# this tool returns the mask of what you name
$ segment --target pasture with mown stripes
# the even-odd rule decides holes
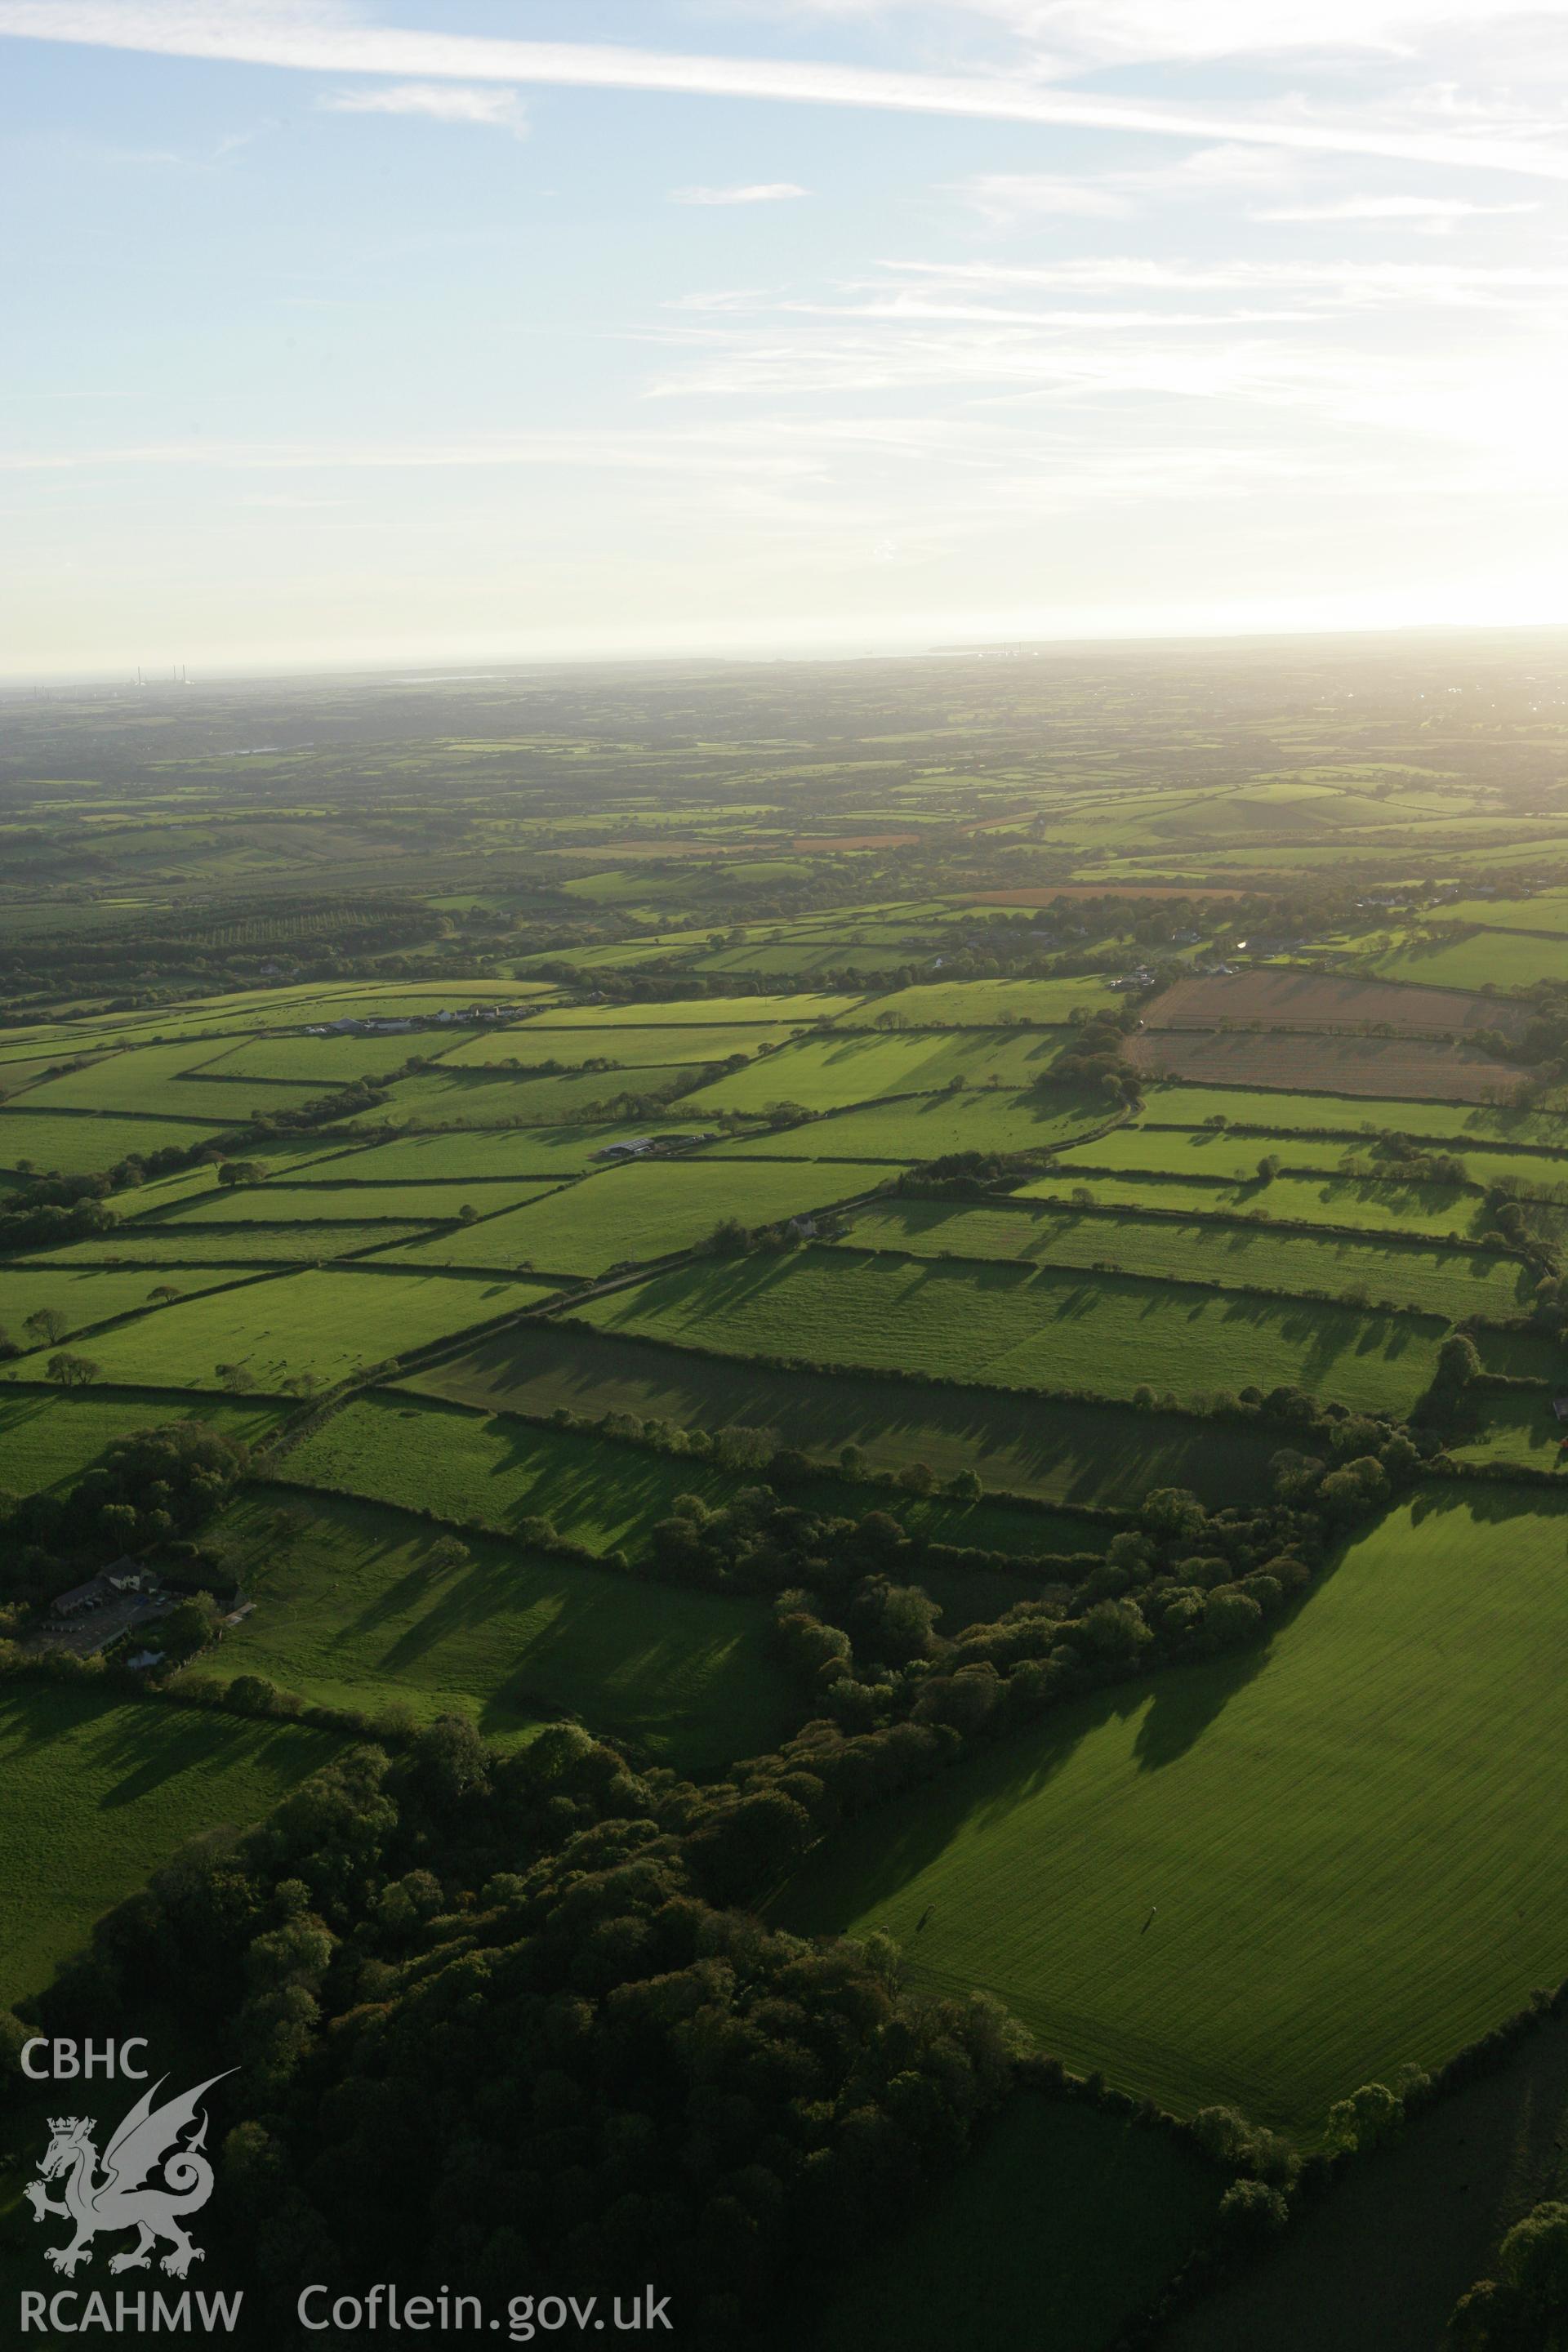
[[[1108,1265],[1122,1273],[1302,1296],[1356,1297],[1361,1304],[1387,1302],[1458,1320],[1473,1312],[1500,1318],[1528,1315],[1540,1274],[1510,1254],[1354,1240],[1290,1232],[1234,1220],[1183,1221],[1178,1194],[1165,1216],[1102,1213],[1082,1208],[998,1207],[954,1209],[916,1201],[880,1201],[854,1213],[848,1245],[934,1256],[948,1255],[1094,1269]]]
[[[1252,1293],[1224,1293],[1190,1284],[1007,1265],[903,1259],[841,1248],[812,1248],[786,1259],[680,1269],[576,1307],[572,1318],[609,1333],[634,1333],[726,1353],[879,1371],[900,1369],[946,1381],[1130,1397],[1144,1385],[1184,1400],[1246,1387],[1306,1386],[1366,1410],[1407,1411],[1431,1381],[1446,1323],[1437,1318],[1387,1316]]]
[[[822,1210],[873,1189],[888,1173],[880,1164],[733,1163],[696,1158],[689,1161],[633,1163],[593,1175],[509,1213],[451,1229],[393,1253],[398,1265],[483,1268],[531,1265],[545,1273],[588,1277],[620,1264],[647,1262],[703,1246],[723,1223],[755,1229]]]
[[[910,1383],[870,1374],[805,1374],[629,1339],[618,1339],[553,1318],[481,1339],[404,1383],[412,1391],[482,1408],[546,1416],[562,1410],[593,1418],[618,1412],[712,1432],[736,1427],[764,1432],[781,1444],[834,1461],[847,1443],[859,1446],[872,1470],[899,1474],[921,1464],[943,1480],[972,1468],[990,1489],[1099,1509],[1124,1509],[1160,1486],[1184,1486],[1207,1502],[1256,1503],[1266,1496],[1278,1433],[1272,1428],[1127,1407],[1054,1402],[952,1384]]]
[[[1504,1487],[1436,1488],[1403,1506],[1353,1542],[1267,1646],[1071,1703],[1038,1731],[1003,1745],[824,1842],[775,1906],[780,1923],[806,1933],[889,1931],[905,1941],[914,1976],[934,1991],[979,1985],[1003,1997],[1052,2052],[1185,2114],[1219,2100],[1310,2142],[1333,2100],[1407,2063],[1431,2067],[1560,1977],[1568,1943],[1568,1748],[1562,1738],[1560,1693],[1568,1667],[1568,1503]]]

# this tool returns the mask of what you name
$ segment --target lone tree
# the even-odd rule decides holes
[[[167,1283],[161,1283],[154,1286],[148,1294],[149,1301],[155,1303],[167,1303],[177,1300],[182,1296],[175,1286]]]
[[[1435,1382],[1435,1386],[1452,1391],[1458,1391],[1468,1387],[1482,1370],[1481,1360],[1473,1341],[1465,1334],[1456,1334],[1443,1343],[1439,1350]]]
[[[68,1334],[70,1328],[69,1318],[58,1307],[45,1306],[26,1318],[24,1328],[36,1344],[58,1345]]]
[[[267,1171],[264,1165],[255,1160],[225,1160],[217,1170],[218,1184],[227,1187],[262,1182],[266,1180]]]
[[[65,1389],[79,1388],[93,1384],[102,1377],[102,1367],[96,1361],[80,1355],[60,1350],[49,1358],[46,1368],[47,1379]]]
[[[237,1395],[250,1392],[256,1386],[255,1377],[245,1365],[238,1363],[220,1363],[216,1366],[216,1377],[227,1393]]]

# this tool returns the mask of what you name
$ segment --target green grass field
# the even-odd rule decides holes
[[[280,1484],[320,1487],[513,1534],[531,1517],[548,1517],[560,1535],[598,1552],[624,1548],[634,1559],[679,1496],[694,1493],[717,1508],[756,1479],[756,1473],[723,1469],[701,1459],[671,1455],[587,1433],[543,1428],[508,1416],[484,1413],[400,1390],[360,1395],[281,1458],[275,1475]],[[1106,1529],[1092,1520],[994,1502],[967,1504],[826,1477],[788,1487],[788,1501],[839,1517],[887,1511],[911,1531],[934,1542],[1033,1555],[1104,1550]]]
[[[410,1380],[408,1388],[479,1407],[547,1415],[563,1406],[593,1418],[613,1410],[710,1430],[737,1426],[773,1431],[781,1443],[829,1460],[848,1442],[861,1446],[872,1468],[896,1471],[923,1461],[943,1479],[972,1467],[988,1486],[1047,1501],[1100,1507],[1128,1507],[1153,1487],[1184,1485],[1212,1503],[1256,1501],[1267,1492],[1267,1463],[1276,1448],[1274,1433],[1169,1414],[1084,1405],[1048,1404],[986,1391],[882,1381],[873,1376],[804,1376],[563,1327],[553,1320],[479,1342],[448,1363]]]
[[[387,1036],[317,1037],[289,1033],[218,1045],[204,1073],[214,1081],[252,1080],[304,1084],[319,1093],[327,1093],[359,1080],[380,1078],[401,1067],[413,1055],[445,1057],[450,1040],[445,1032],[416,1032]]]
[[[1267,1221],[1356,1228],[1373,1234],[1413,1234],[1438,1242],[1479,1237],[1485,1220],[1481,1196],[1452,1186],[1392,1184],[1380,1180],[1276,1176],[1268,1185],[1154,1175],[1104,1175],[1063,1158],[1052,1174],[1018,1189],[1014,1198],[1067,1202],[1080,1184],[1103,1204],[1136,1208],[1171,1208],[1247,1215],[1261,1211]]]
[[[1086,976],[1048,980],[989,979],[963,982],[934,980],[880,998],[868,1010],[871,1018],[896,1025],[902,1021],[912,1026],[982,1026],[1020,1022],[1035,1024],[1066,1024],[1073,1014],[1119,1007],[1120,1000],[1098,977]]]
[[[849,1240],[858,1247],[1091,1268],[1105,1263],[1123,1273],[1169,1279],[1202,1280],[1303,1296],[1359,1290],[1367,1301],[1413,1307],[1456,1321],[1474,1311],[1500,1318],[1528,1313],[1538,1276],[1518,1259],[1503,1255],[1330,1238],[1243,1225],[1086,1213],[1076,1209],[956,1208],[912,1201],[883,1201],[856,1213]]]
[[[136,1265],[179,1268],[205,1265],[241,1268],[250,1265],[307,1264],[424,1238],[429,1226],[389,1221],[296,1224],[277,1221],[251,1224],[168,1222],[130,1226],[106,1238],[39,1254],[24,1263],[72,1268]]]
[[[1289,1169],[1338,1171],[1351,1148],[1342,1142],[1298,1137],[1237,1136],[1223,1130],[1202,1128],[1189,1129],[1141,1124],[1122,1127],[1083,1147],[1085,1163],[1114,1172],[1185,1174],[1215,1181],[1246,1181],[1256,1178],[1260,1159],[1275,1156]],[[1061,1170],[1070,1177],[1075,1162],[1064,1157]]]
[[[240,1076],[216,1074],[221,1045],[205,1042],[141,1046],[29,1089],[26,1104],[41,1111],[64,1108],[241,1124],[247,1118],[253,1102],[276,1108],[296,1107],[325,1089],[317,1085],[269,1083],[250,1092]]]
[[[1568,1666],[1568,1511],[1494,1487],[1458,1496],[1439,1489],[1364,1534],[1268,1647],[1066,1706],[1040,1732],[1009,1743],[826,1843],[778,1906],[782,1924],[816,1932],[885,1928],[907,1939],[928,1904],[936,1909],[911,1965],[933,1990],[979,1983],[999,1992],[1052,2051],[1184,2113],[1215,2099],[1310,2138],[1335,2097],[1409,2061],[1429,2066],[1513,2011],[1534,1984],[1557,1982],[1568,1934],[1568,1757],[1559,1734],[1559,1687]]]
[[[765,2352],[866,2352],[867,2347],[895,2343],[902,2352],[950,2352],[954,2346],[1038,2346],[1055,2352],[1102,2352],[1160,2290],[1206,2231],[1217,2206],[1220,2182],[1197,2155],[1168,2136],[1082,2105],[1016,2092],[953,2179],[914,2205],[900,2225],[837,2275],[826,2312],[815,2277],[795,2300]]]
[[[874,1187],[888,1172],[880,1164],[744,1163],[697,1158],[689,1161],[627,1165],[566,1187],[531,1205],[397,1251],[398,1263],[411,1265],[501,1268],[527,1264],[551,1274],[593,1276],[621,1262],[644,1262],[697,1247],[727,1218],[750,1226],[772,1224],[799,1213],[820,1210]]]
[[[430,1558],[443,1529],[402,1512],[322,1496],[258,1490],[225,1512],[214,1529],[258,1605],[203,1666],[226,1676],[258,1673],[316,1701],[369,1712],[402,1701],[426,1720],[445,1711],[468,1713],[488,1738],[513,1739],[561,1710],[580,1714],[592,1728],[637,1741],[656,1759],[696,1769],[773,1747],[798,1710],[789,1682],[766,1654],[766,1612],[759,1603],[639,1581],[476,1536],[467,1566],[445,1570]]]
[[[467,1327],[536,1303],[550,1294],[550,1285],[499,1276],[489,1280],[432,1274],[326,1271],[286,1273],[207,1297],[195,1297],[96,1339],[91,1351],[110,1384],[215,1389],[218,1361],[241,1364],[263,1393],[279,1393],[286,1378],[309,1372],[326,1384]]]
[[[649,1135],[675,1137],[701,1129],[701,1120],[662,1119],[644,1122],[416,1134],[360,1148],[345,1146],[339,1155],[315,1162],[312,1173],[325,1182],[420,1184],[491,1179],[559,1181],[562,1176],[589,1171],[605,1146]]]
[[[943,1381],[1128,1396],[1143,1384],[1186,1400],[1220,1390],[1298,1384],[1364,1409],[1407,1410],[1431,1380],[1442,1323],[1379,1317],[1328,1306],[1299,1306],[1252,1294],[1224,1294],[1192,1286],[992,1265],[903,1260],[839,1249],[811,1248],[790,1258],[679,1270],[583,1305],[574,1318],[589,1327],[730,1352],[878,1370],[904,1368]]]
[[[672,1066],[721,1062],[735,1054],[756,1055],[768,1046],[784,1044],[799,1033],[785,1024],[673,1023],[655,1027],[630,1018],[617,1024],[612,1008],[608,1020],[595,1028],[561,1026],[549,1018],[474,1037],[442,1055],[442,1067],[452,1070],[494,1067],[512,1057],[527,1067],[554,1060],[572,1067],[594,1057],[617,1065],[616,1085],[636,1086],[638,1072],[650,1066]]]
[[[1513,1392],[1481,1393],[1477,1402],[1478,1424],[1471,1435],[1449,1443],[1447,1449],[1459,1462],[1503,1464],[1556,1472],[1568,1459],[1560,1451],[1565,1431],[1553,1413],[1546,1392]]]
[[[891,1095],[935,1093],[957,1076],[968,1087],[987,1086],[993,1081],[1014,1088],[1027,1085],[1049,1067],[1073,1033],[1055,1029],[1018,1033],[977,1031],[872,1034],[862,1032],[811,1039],[758,1059],[744,1070],[722,1077],[689,1097],[692,1108],[756,1113],[780,1099],[797,1102],[813,1110],[835,1109]]]
[[[131,1893],[187,1843],[220,1828],[247,1826],[332,1755],[334,1741],[296,1726],[247,1723],[186,1708],[114,1701],[81,1689],[7,1685],[0,1691],[0,1780],[6,1801],[0,1808],[0,2004],[41,1989],[56,1964],[83,1943],[96,1917]]]
[[[1265,1127],[1281,1135],[1311,1129],[1339,1130],[1355,1138],[1386,1129],[1430,1140],[1435,1147],[1462,1149],[1476,1142],[1562,1143],[1568,1140],[1568,1129],[1561,1114],[1449,1103],[1426,1103],[1405,1099],[1153,1083],[1146,1090],[1145,1110],[1148,1120],[1197,1126],[1216,1114],[1229,1122]]]
[[[36,1312],[53,1309],[66,1320],[66,1341],[104,1322],[150,1307],[149,1291],[163,1279],[159,1272],[140,1267],[106,1271],[102,1258],[114,1254],[113,1237],[107,1237],[94,1265],[35,1265],[11,1261],[0,1265],[0,1325],[15,1343],[32,1351],[34,1357],[16,1368],[26,1377],[41,1377],[46,1360],[61,1340],[37,1341],[24,1328],[27,1318]],[[234,1278],[223,1270],[194,1268],[167,1279],[184,1299]],[[171,1310],[159,1305],[150,1320]]]
[[[890,1168],[963,1151],[1022,1153],[1060,1149],[1104,1121],[1105,1107],[1063,1089],[1045,1095],[985,1089],[882,1103],[834,1115],[775,1133],[765,1133],[712,1147],[713,1158],[780,1158],[884,1160]]]
[[[458,1185],[446,1183],[358,1185],[344,1176],[333,1183],[289,1181],[281,1174],[268,1184],[206,1191],[187,1205],[177,1205],[172,1217],[155,1230],[184,1234],[215,1223],[326,1223],[340,1220],[356,1223],[392,1220],[416,1224],[453,1220],[469,1197]],[[516,1182],[480,1179],[472,1203],[486,1214],[537,1198],[550,1188],[547,1181]],[[124,1229],[114,1237],[117,1243],[125,1238]]]
[[[32,1388],[0,1388],[0,1488],[28,1495],[76,1478],[111,1444],[129,1433],[195,1417],[250,1445],[277,1423],[277,1409],[264,1403],[162,1394],[91,1391],[52,1392]]]
[[[693,1073],[688,1066],[639,1067],[626,1072],[573,1071],[562,1075],[527,1077],[495,1068],[449,1067],[443,1064],[391,1086],[383,1106],[354,1115],[346,1124],[351,1128],[378,1127],[388,1117],[403,1127],[499,1127],[510,1124],[557,1128],[626,1093],[640,1094],[669,1082],[689,1082]]]
[[[1479,929],[1461,939],[1435,945],[1415,940],[1378,958],[1369,968],[1379,978],[1462,989],[1479,989],[1490,982],[1504,990],[1530,987],[1541,982],[1568,982],[1568,939],[1532,937],[1521,931]]]
[[[184,1150],[209,1139],[226,1127],[245,1125],[247,1105],[237,1104],[236,1111],[222,1122],[89,1115],[29,1109],[29,1097],[22,1096],[12,1105],[0,1108],[0,1165],[15,1171],[26,1161],[35,1171],[75,1175],[107,1170],[133,1154],[147,1155],[171,1148]]]
[[[803,992],[795,993],[726,996],[714,995],[660,1003],[636,1003],[608,1007],[561,1005],[551,1010],[550,1028],[593,1032],[637,1026],[734,1025],[754,1028],[805,1026],[850,1013],[864,1001],[858,994]]]

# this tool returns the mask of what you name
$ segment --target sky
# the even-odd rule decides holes
[[[186,664],[190,672],[707,655],[867,653],[1014,640],[1568,621],[1568,0],[0,0],[0,674],[44,678]]]

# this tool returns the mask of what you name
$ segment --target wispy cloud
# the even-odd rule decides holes
[[[526,118],[516,89],[500,86],[468,85],[453,82],[405,82],[372,85],[338,91],[317,100],[324,110],[344,113],[426,117],[443,122],[500,128],[521,137],[527,131]]]
[[[965,201],[993,225],[1011,226],[1030,219],[1054,216],[1124,217],[1135,208],[1130,194],[1111,178],[1027,173],[984,173],[963,183],[960,191]]]
[[[252,0],[0,0],[0,35],[329,74],[380,74],[402,80],[493,81],[696,94],[1108,130],[1184,140],[1238,141],[1310,153],[1344,153],[1568,181],[1568,148],[1550,141],[1556,121],[1546,117],[1504,128],[1418,127],[1309,110],[1295,101],[1279,107],[1191,106],[1117,94],[1066,90],[1016,73],[987,76],[902,71],[810,60],[659,52],[615,45],[517,40],[374,26],[334,6],[283,7]],[[1168,0],[1145,0],[1145,9],[1171,16]],[[1256,0],[1226,0],[1234,14]],[[1351,0],[1333,0],[1349,23]]]
[[[1427,231],[1446,232],[1468,219],[1513,215],[1536,212],[1540,206],[1531,200],[1493,205],[1439,195],[1393,194],[1384,196],[1356,195],[1331,202],[1279,206],[1254,211],[1250,216],[1258,222],[1284,224],[1360,223],[1412,226]]]
[[[805,196],[808,192],[803,185],[786,182],[736,184],[728,186],[691,185],[671,190],[671,200],[679,204],[700,206],[745,205],[786,201]]]

